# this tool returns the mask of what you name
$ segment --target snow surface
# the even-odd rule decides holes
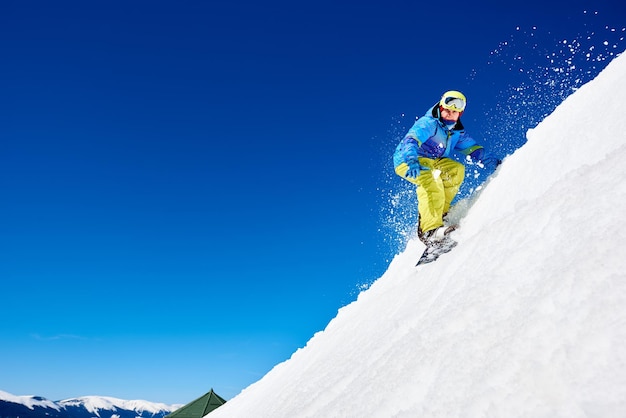
[[[29,395],[21,396],[17,396],[0,390],[0,400],[23,405],[27,407],[32,410],[35,407],[52,408],[56,410],[60,410],[59,406],[52,401],[40,397]]]
[[[83,407],[88,411],[99,417],[99,410],[106,410],[115,411],[119,409],[136,411],[140,414],[144,411],[153,414],[164,412],[172,412],[183,406],[179,404],[171,405],[140,400],[124,400],[112,397],[94,396],[87,396],[68,399],[56,402],[40,397],[31,395],[25,396],[17,396],[0,390],[0,400],[24,405],[30,409],[36,407],[52,408],[58,411],[62,408],[69,406]]]
[[[528,143],[507,159],[474,202],[457,205],[467,212],[455,236],[460,245],[435,263],[415,268],[422,244],[410,240],[405,251],[394,258],[385,274],[351,304],[339,310],[338,315],[304,347],[230,401],[210,414],[210,418],[243,417],[618,417],[626,416],[626,230],[623,218],[626,204],[626,134],[623,102],[626,98],[626,53],[614,59],[598,77],[580,88],[534,129],[528,132]]]
[[[165,411],[169,412],[178,409],[179,405],[167,405],[163,403],[157,403],[140,400],[124,400],[112,397],[94,396],[85,396],[83,397],[75,398],[59,401],[58,404],[62,406],[84,406],[86,410],[99,416],[98,410],[106,410],[115,411],[118,409],[133,410],[139,413],[145,411],[153,414]]]

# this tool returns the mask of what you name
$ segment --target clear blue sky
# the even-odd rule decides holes
[[[398,136],[446,90],[459,89],[467,93],[469,105],[463,120],[471,134],[503,156],[524,141],[493,106],[519,74],[514,67],[544,47],[553,50],[556,40],[624,24],[626,15],[622,1],[509,3],[495,2],[393,2],[319,1],[313,2],[253,1],[14,1],[0,4],[0,281],[0,389],[17,395],[34,394],[57,400],[86,394],[171,403],[187,403],[211,389],[229,399],[285,359],[335,316],[337,309],[355,299],[360,286],[382,275],[392,254],[394,239],[381,222],[389,189],[400,185],[390,174],[390,158]]]

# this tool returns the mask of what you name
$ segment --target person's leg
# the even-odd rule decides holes
[[[417,184],[418,208],[420,223],[419,227],[422,233],[435,229],[443,225],[443,217],[445,202],[445,194],[443,182],[439,173],[435,168],[437,161],[425,158],[419,158],[420,164],[429,170],[423,170],[417,180]]]
[[[443,185],[445,198],[443,208],[443,215],[449,211],[451,203],[457,194],[464,179],[465,167],[463,164],[452,159],[444,158],[436,162],[435,168],[441,171],[440,177]]]

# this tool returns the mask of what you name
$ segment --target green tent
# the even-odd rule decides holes
[[[168,415],[164,418],[201,418],[225,403],[226,401],[218,395],[211,389],[209,392]]]

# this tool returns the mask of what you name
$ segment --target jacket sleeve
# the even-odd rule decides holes
[[[398,167],[400,164],[405,163],[416,160],[418,156],[417,147],[418,149],[418,144],[416,140],[408,136],[405,136],[398,145],[395,150],[393,157],[394,167]]]
[[[460,138],[455,147],[456,150],[462,154],[468,156],[472,161],[476,162],[480,161],[485,157],[486,151],[483,146],[477,144],[475,140],[470,136],[463,131]]]
[[[409,130],[405,136],[406,137],[414,139],[418,145],[418,148],[424,142],[435,135],[437,128],[437,121],[433,118],[426,116],[418,119]]]
[[[434,135],[436,128],[436,122],[432,119],[424,117],[417,120],[398,145],[394,153],[394,168],[401,164],[416,160],[419,154],[418,149],[424,141]]]

